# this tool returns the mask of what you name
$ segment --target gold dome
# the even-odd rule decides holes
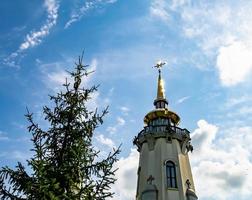
[[[158,118],[162,118],[171,119],[171,122],[175,124],[176,125],[178,125],[180,121],[180,117],[174,112],[170,111],[166,108],[162,109],[156,109],[148,113],[144,118],[144,122],[145,124],[149,124],[149,122],[153,120]]]

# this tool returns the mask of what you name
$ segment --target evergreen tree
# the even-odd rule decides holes
[[[91,73],[87,69],[88,66],[82,64],[82,57],[80,57],[73,72],[69,72],[74,81],[71,85],[66,78],[66,83],[64,84],[65,90],[60,92],[54,96],[50,96],[50,99],[53,103],[53,107],[44,106],[43,111],[45,118],[49,123],[48,131],[42,130],[38,124],[34,122],[32,115],[28,110],[26,116],[29,123],[28,130],[32,135],[33,150],[34,154],[27,162],[31,172],[27,172],[24,166],[19,162],[14,170],[7,167],[0,168],[0,199],[27,200],[35,199],[40,200],[44,199],[57,200],[67,199],[72,200],[89,200],[106,199],[114,195],[110,190],[110,186],[115,183],[115,170],[113,166],[118,159],[119,148],[114,150],[104,159],[98,157],[99,153],[92,144],[92,139],[95,129],[103,123],[103,118],[108,112],[107,108],[99,114],[97,110],[91,111],[87,108],[86,104],[90,99],[93,92],[97,91],[98,86],[94,86],[90,88],[82,88],[81,83],[82,79],[87,77]]]

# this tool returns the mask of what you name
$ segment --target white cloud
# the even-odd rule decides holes
[[[119,109],[121,110],[122,114],[127,116],[129,113],[130,109],[129,108],[125,106],[121,106]]]
[[[182,103],[190,98],[190,96],[185,96],[177,100],[177,104],[181,104]]]
[[[44,6],[46,9],[48,14],[47,17],[45,24],[40,27],[40,29],[35,31],[36,30],[31,31],[30,33],[26,35],[24,42],[20,44],[19,49],[15,52],[11,53],[11,55],[4,59],[4,63],[10,66],[15,66],[17,65],[15,61],[16,58],[19,57],[22,52],[41,43],[43,38],[47,36],[50,32],[50,31],[54,25],[55,26],[57,22],[58,14],[59,2],[56,0],[45,0],[44,2]]]
[[[136,149],[131,149],[129,156],[124,158],[125,157],[120,158],[118,162],[116,164],[115,168],[119,168],[118,169],[116,173],[117,183],[112,186],[112,190],[115,192],[115,196],[112,198],[115,200],[121,199],[122,200],[131,200],[135,198],[136,189],[137,181],[137,170],[139,159],[139,154]]]
[[[235,106],[238,106],[245,103],[250,102],[251,102],[252,98],[252,96],[246,95],[242,95],[244,96],[234,97],[229,98],[231,97],[229,97],[225,103],[225,107],[227,108],[231,108]]]
[[[96,92],[91,93],[90,98],[87,102],[86,105],[88,109],[88,110],[93,111],[97,110],[95,109],[100,107],[98,106],[100,105],[104,106],[104,104],[102,100],[100,98],[100,93],[98,91],[94,91]]]
[[[196,39],[203,52],[210,56],[217,54],[216,59],[216,68],[219,74],[219,78],[222,85],[230,87],[246,81],[252,70],[252,60],[251,58],[252,52],[251,40],[252,42],[251,32],[252,18],[251,16],[247,14],[251,10],[252,6],[249,2],[248,4],[242,2],[239,4],[235,5],[221,1],[220,3],[199,5],[200,6],[193,9],[192,7],[188,8],[183,11],[184,26],[185,34],[189,37]]]
[[[118,117],[117,120],[117,122],[119,126],[123,126],[125,124],[125,120],[121,117]]]
[[[196,185],[196,191],[200,199],[212,197],[214,199],[225,200],[235,198],[236,194],[240,194],[236,198],[242,199],[252,195],[252,188],[251,184],[252,176],[248,169],[252,169],[252,164],[251,160],[252,156],[252,149],[250,144],[252,141],[251,131],[252,133],[252,127],[236,127],[223,129],[219,129],[217,126],[210,124],[204,120],[200,120],[198,123],[198,127],[192,134],[192,143],[194,146],[194,150],[191,159],[194,176],[194,180]]]
[[[73,71],[73,67],[71,69],[65,67],[69,66],[74,66],[74,62],[72,58],[70,59],[65,59],[64,61],[48,63],[43,63],[42,61],[38,62],[41,74],[41,79],[45,85],[47,90],[51,90],[49,92],[50,93],[52,92],[55,93],[66,90],[64,86],[62,85],[66,83],[66,79],[67,77],[67,82],[70,83],[70,89],[73,85],[74,81],[73,79],[67,71]],[[86,105],[88,109],[93,111],[101,105],[103,109],[104,108],[106,104],[107,99],[101,99],[100,97],[100,93],[97,91],[93,91],[95,92],[91,93],[90,98],[87,102]],[[95,72],[90,74],[86,77],[83,77],[80,87],[87,88],[93,86],[93,80]],[[91,72],[95,71],[98,64],[97,60],[96,59],[92,59],[90,63],[91,63],[87,69],[90,72]],[[47,93],[49,91],[44,91]]]
[[[114,126],[111,126],[107,127],[106,131],[110,133],[111,134],[112,134],[116,133],[117,129],[118,128]]]
[[[20,45],[20,49],[21,51],[37,45],[41,43],[42,42],[42,38],[48,35],[50,31],[51,28],[55,25],[57,21],[59,4],[58,3],[56,0],[45,0],[44,2],[44,6],[46,7],[48,14],[46,22],[38,31],[33,31],[27,35],[25,41]]]
[[[83,6],[80,7],[77,11],[75,10],[70,17],[70,18],[65,25],[65,28],[67,28],[73,24],[73,23],[78,21],[81,20],[84,15],[89,11],[93,9],[97,8],[106,4],[112,4],[116,2],[118,0],[97,0],[89,1],[91,0],[87,1],[86,1]]]
[[[227,118],[231,118],[229,119],[235,120],[240,119],[240,120],[244,119],[244,116],[249,122],[252,118],[251,117],[252,111],[252,107],[249,105],[246,105],[242,106],[233,110],[231,111],[233,112],[226,112],[228,113],[224,116]],[[245,120],[244,122],[246,122]]]
[[[252,107],[250,106],[242,106],[242,107],[238,109],[239,114],[242,115],[247,115],[252,114]]]
[[[180,8],[180,7],[185,5],[191,2],[189,1],[191,0],[169,0],[171,1],[163,0],[152,0],[150,8],[150,12],[151,16],[155,17],[160,19],[166,23],[169,23],[172,17],[171,18],[170,12],[176,11],[176,9]]]
[[[70,76],[67,72],[63,70],[58,70],[60,71],[50,73],[49,75],[48,73],[48,80],[53,86],[54,84],[54,88],[58,89],[58,87],[61,87],[65,82],[66,84],[66,79],[68,79],[68,81],[72,82],[72,81],[69,76]]]
[[[110,126],[105,130],[111,134],[115,134],[118,130],[119,128],[125,125],[126,121],[121,117],[117,117],[116,122],[117,123],[113,126]]]
[[[197,124],[199,128],[196,129],[191,135],[191,136],[193,139],[193,144],[194,144],[196,149],[200,150],[204,150],[202,148],[208,147],[212,144],[213,140],[215,137],[218,130],[219,129],[215,126],[208,123],[204,120],[199,120]]]
[[[245,43],[238,41],[236,41],[231,44],[227,46],[220,47],[218,56],[217,57],[217,68],[219,72],[220,79],[223,85],[226,86],[232,86],[244,81],[248,78],[252,70],[252,47],[249,43]]]
[[[154,0],[151,4],[150,10],[150,14],[155,17],[159,18],[164,21],[167,22],[168,22],[170,17],[168,12],[167,11],[167,5],[165,0]]]
[[[232,96],[227,96],[226,102],[223,103],[225,104],[220,104],[219,106],[219,110],[221,113],[225,113],[225,115],[221,115],[217,116],[223,121],[225,119],[226,119],[225,124],[228,126],[230,126],[230,124],[233,124],[233,126],[238,126],[238,124],[241,126],[247,125],[247,124],[251,119],[252,121],[252,96],[249,94],[245,94],[243,95],[235,95],[237,96],[230,95]]]
[[[252,106],[245,105],[247,106],[242,106],[233,110],[232,111],[232,112],[229,111],[224,117],[227,119],[229,119],[229,123],[233,123],[234,125],[236,122],[238,126],[238,124],[242,125],[247,124],[245,123],[251,121],[252,117],[251,115],[252,113]],[[247,120],[244,120],[245,119]]]
[[[69,69],[65,68],[70,65],[75,65],[72,63],[74,63],[73,59],[67,59],[63,62],[59,62],[45,63],[39,62],[40,69],[43,77],[42,79],[48,88],[55,91],[59,91],[59,89],[62,89],[62,85],[66,83],[66,77],[68,83],[73,84],[73,80],[69,73],[66,71]],[[89,86],[92,80],[94,72],[85,77],[83,78],[81,84],[82,87],[86,87]],[[91,72],[96,70],[98,63],[97,59],[92,59],[90,64],[87,70]],[[69,70],[72,71],[73,69]]]
[[[191,2],[191,0],[172,0],[171,5],[171,9],[174,10],[179,7],[182,6],[183,6]]]
[[[252,4],[250,1],[238,1],[234,2],[221,0],[219,1],[199,2],[178,0],[176,1],[153,0],[152,8],[155,4],[156,13],[158,13],[162,16],[170,16],[170,18],[166,17],[160,17],[171,25],[177,26],[178,23],[183,32],[185,37],[193,39],[203,53],[210,58],[214,58],[216,62],[216,68],[219,74],[220,83],[224,86],[233,86],[248,80],[248,77],[252,70],[252,15],[250,15]],[[176,19],[172,17],[176,15]],[[153,15],[152,11],[150,14]]]
[[[131,109],[127,108],[129,107],[124,106],[120,107],[120,110],[124,112],[127,112]]]
[[[67,72],[65,67],[70,64],[69,63],[68,61],[64,62],[41,63],[39,63],[40,69],[42,76],[42,80],[47,87],[47,88],[56,92],[57,92],[61,89],[62,89],[64,83],[66,83],[66,78],[69,83],[73,83],[73,81],[70,76]]]
[[[115,148],[115,143],[110,138],[106,138],[103,134],[101,134],[95,137],[98,142],[112,149]]]

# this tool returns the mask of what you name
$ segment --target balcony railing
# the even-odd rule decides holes
[[[181,137],[185,136],[189,136],[189,132],[190,133],[187,129],[182,129],[178,127],[174,126],[160,125],[156,125],[158,126],[148,126],[144,127],[144,128],[138,135],[138,137],[144,136],[146,134],[153,133],[151,134],[160,133],[165,133],[169,134],[174,133]]]

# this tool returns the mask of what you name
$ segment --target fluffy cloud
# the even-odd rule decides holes
[[[123,126],[125,124],[125,120],[121,117],[118,117],[117,120],[119,126]]]
[[[194,174],[194,179],[196,186],[196,191],[200,199],[216,199],[220,200],[235,199],[237,193],[240,195],[236,198],[243,199],[252,195],[252,188],[251,184],[252,178],[252,174],[250,174],[250,169],[252,169],[252,165],[251,161],[252,155],[252,148],[250,144],[252,141],[251,131],[252,133],[252,127],[235,127],[223,130],[215,125],[211,124],[204,120],[198,120],[198,127],[192,134],[192,141],[194,146],[194,150],[191,156],[192,169]],[[134,149],[132,149],[130,155],[125,158],[121,158],[117,165],[119,169],[117,173],[118,182],[113,189],[116,192],[115,199],[133,199],[135,195],[136,185],[136,175],[139,157],[138,152]]]
[[[252,98],[252,96],[246,95],[242,95],[244,96],[234,97],[229,97],[225,103],[225,107],[228,108],[234,108],[234,106],[241,105],[245,103],[251,102]]]
[[[170,17],[168,12],[167,11],[167,5],[165,0],[154,0],[151,4],[150,11],[151,15],[155,17],[159,18],[164,21],[167,22],[168,22]]]
[[[120,158],[118,162],[116,164],[116,168],[118,168],[116,175],[117,180],[116,184],[112,188],[115,193],[114,200],[122,199],[123,200],[130,200],[134,199],[136,191],[137,177],[137,170],[139,158],[139,154],[136,149],[131,149],[129,156],[124,158],[125,157]]]
[[[193,131],[192,135],[192,141],[194,146],[194,150],[190,158],[196,187],[196,192],[200,199],[224,200],[231,199],[245,199],[252,196],[252,185],[251,187],[252,175],[250,172],[252,168],[252,146],[250,145],[252,141],[252,127],[235,127],[223,130],[215,125],[211,124],[204,120],[198,120],[198,128]],[[134,198],[136,190],[137,169],[138,165],[139,154],[136,149],[131,149],[129,156],[120,159],[116,166],[119,168],[116,174],[118,181],[113,187],[115,194],[114,199],[120,199],[129,200]]]
[[[238,96],[230,95],[232,96],[227,96],[227,99],[223,107],[223,104],[219,106],[219,111],[220,109],[221,113],[225,113],[225,115],[219,115],[218,117],[223,120],[228,119],[228,120],[224,122],[227,126],[231,126],[229,125],[236,126],[247,126],[249,121],[251,121],[252,117],[251,115],[252,113],[252,96],[249,94],[246,94]]]
[[[198,127],[192,134],[192,141],[195,149],[191,157],[192,165],[197,192],[200,198],[205,198],[225,200],[234,198],[236,194],[239,194],[239,199],[244,199],[247,197],[252,195],[252,188],[250,183],[252,180],[252,176],[249,172],[249,169],[252,169],[251,156],[252,158],[252,149],[249,145],[252,141],[251,131],[252,133],[252,127],[235,127],[223,130],[214,125],[210,124],[204,120],[200,120],[198,123]]]
[[[209,124],[204,120],[199,120],[198,123],[197,122],[199,128],[198,128],[193,132],[191,136],[193,139],[193,143],[196,149],[200,151],[203,151],[207,145],[208,148],[212,143],[215,137],[218,130],[218,129],[216,126]]]
[[[121,106],[119,109],[121,110],[122,114],[127,116],[130,110],[129,108],[125,106]]]
[[[117,117],[116,121],[117,121],[115,125],[114,126],[110,126],[105,130],[107,131],[111,134],[115,134],[117,132],[118,128],[119,128],[125,125],[126,122],[125,121],[122,117]]]
[[[245,81],[246,79],[249,75],[252,69],[252,47],[249,43],[245,43],[240,41],[236,41],[231,44],[227,46],[220,47],[219,52],[217,59],[217,68],[219,72],[220,79],[223,85],[226,86],[230,86],[235,85],[238,83]]]
[[[72,82],[70,75],[65,71],[63,70],[58,70],[60,71],[52,72],[46,76],[48,76],[48,81],[50,82],[50,86],[53,86],[53,89],[58,90],[62,85],[66,83],[66,79],[70,82]]]
[[[174,0],[170,1],[164,0],[152,0],[150,8],[150,13],[151,15],[160,19],[164,21],[165,22],[169,22],[171,18],[170,13],[170,11],[173,11],[180,7],[185,5],[191,2],[189,1],[191,0]]]
[[[107,138],[103,135],[101,134],[95,137],[97,141],[101,144],[106,146],[112,149],[115,148],[115,143],[109,138]]]
[[[222,85],[227,87],[236,85],[247,80],[249,74],[252,70],[252,27],[252,16],[249,14],[252,8],[252,3],[248,1],[239,1],[235,2],[220,0],[222,1],[214,1],[204,2],[199,1],[195,2],[188,0],[172,0],[168,1],[160,0],[153,0],[151,5],[150,14],[153,15],[153,13],[161,19],[168,22],[168,24],[176,26],[176,24],[180,24],[185,37],[196,40],[194,40],[204,54],[209,57],[215,59],[216,63],[216,68],[219,74],[219,78]],[[170,16],[177,16],[174,19]]]
[[[117,127],[115,126],[111,126],[107,127],[106,131],[110,133],[111,134],[112,134],[116,133],[117,129]]]

